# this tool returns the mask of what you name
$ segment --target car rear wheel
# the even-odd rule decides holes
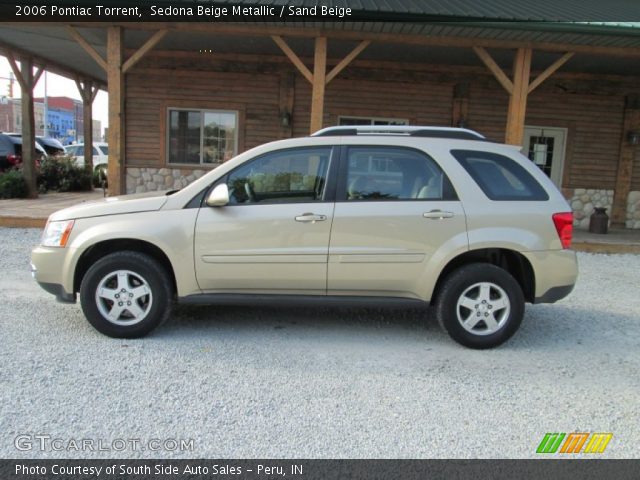
[[[132,338],[144,336],[162,323],[169,317],[173,301],[173,291],[170,279],[165,269],[153,258],[137,252],[127,251],[110,254],[102,258],[89,268],[82,281],[80,291],[81,306],[87,319],[97,330],[106,335],[118,338]]]
[[[499,267],[489,264],[476,263],[464,266],[454,271],[444,280],[436,301],[436,315],[441,325],[454,340],[467,347],[479,349],[493,348],[507,341],[519,328],[524,312],[524,297],[520,286],[510,273]]]

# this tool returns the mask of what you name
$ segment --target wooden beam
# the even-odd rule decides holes
[[[92,146],[93,142],[92,127],[92,114],[93,92],[93,86],[91,80],[80,81],[79,79],[76,79],[76,84],[83,102],[83,126],[84,148],[84,161],[85,169],[93,175],[93,161]]]
[[[627,100],[627,105],[624,112],[624,117],[622,131],[622,136],[620,140],[620,154],[618,162],[611,217],[611,224],[615,227],[624,227],[626,223],[627,204],[632,182],[634,161],[640,151],[640,147],[630,144],[627,137],[629,131],[640,131],[640,103],[636,98],[633,102],[631,96]]]
[[[92,103],[95,99],[97,95],[100,90],[97,86],[95,87],[93,87],[93,89],[91,93],[91,101]]]
[[[25,79],[23,76],[21,71],[16,62],[14,55],[10,52],[7,56],[9,62],[15,76],[22,90],[23,89],[28,89],[27,84]]]
[[[327,37],[317,37],[315,41],[314,68],[312,87],[312,99],[310,125],[310,133],[313,133],[322,128],[323,124],[324,102],[324,97],[326,82],[326,67],[327,41]]]
[[[20,77],[21,93],[21,104],[22,120],[21,124],[22,146],[22,172],[27,188],[27,198],[38,198],[36,159],[37,151],[35,145],[35,126],[33,92],[34,81],[33,68],[33,61],[31,57],[20,58],[20,69],[18,69],[15,58],[11,57],[10,62],[16,78]]]
[[[91,57],[106,71],[107,69],[107,63],[102,56],[98,53],[96,49],[86,41],[74,27],[67,25],[67,30],[70,35]]]
[[[41,57],[16,46],[2,41],[0,41],[0,53],[8,58],[12,55],[16,57],[32,57],[34,66],[39,66],[45,68],[48,72],[57,74],[68,78],[83,77],[87,77],[87,73],[82,73],[74,69],[62,66],[53,61]],[[89,76],[91,79],[97,86],[106,88],[106,84],[105,81],[96,77]]]
[[[327,74],[326,79],[326,85],[333,79],[345,68],[371,43],[369,40],[364,40],[357,46],[341,61]]]
[[[507,128],[505,138],[505,143],[515,145],[522,145],[524,130],[527,101],[532,53],[531,49],[522,48],[517,51],[514,62],[513,85],[513,89],[510,98],[507,117]]]
[[[506,49],[529,48],[537,50],[563,53],[569,51],[597,55],[607,55],[634,58],[640,57],[640,47],[615,47],[565,43],[557,43],[489,38],[483,38],[475,36],[460,37],[417,34],[406,34],[337,30],[309,27],[304,28],[284,26],[241,25],[230,22],[179,22],[173,23],[151,22],[73,22],[74,26],[84,28],[103,28],[111,26],[119,26],[132,30],[154,31],[160,29],[167,29],[173,31],[255,36],[259,35],[274,36],[286,36],[306,38],[313,38],[322,35],[335,39],[358,41],[364,40],[400,44],[471,48],[475,46],[486,48]],[[36,22],[20,22],[20,26],[29,27],[39,27],[43,24]],[[51,26],[66,26],[69,22],[46,22]],[[16,22],[0,22],[0,26],[16,27]]]
[[[281,49],[289,59],[296,67],[300,72],[310,83],[314,82],[312,73],[281,37],[274,34],[271,38]]]
[[[122,71],[123,57],[123,36],[121,27],[108,27],[107,36],[107,73],[109,98],[108,102],[109,110],[108,114],[109,124],[108,139],[109,149],[108,172],[108,191],[110,196],[119,195],[125,193],[124,172],[125,174],[124,153],[125,126],[124,117],[124,76]]]
[[[123,73],[127,73],[127,71],[135,65],[146,54],[157,45],[168,32],[168,30],[159,30],[140,47],[128,60],[124,62],[122,69]]]
[[[512,82],[484,48],[474,46],[473,49],[474,51],[481,60],[493,74],[497,80],[509,94],[512,94],[514,86]]]
[[[33,77],[33,85],[31,86],[35,87],[44,71],[44,67],[39,67]]]
[[[528,90],[528,94],[532,93],[535,89],[554,73],[571,58],[576,54],[573,52],[567,52],[536,77],[530,84]]]
[[[409,62],[400,62],[384,60],[369,60],[356,58],[350,65],[354,68],[371,68],[396,71],[403,70],[414,72],[437,73],[443,73],[452,75],[493,76],[485,66],[451,65]],[[230,53],[217,53],[209,58],[213,64],[222,62],[290,64],[289,58],[279,55],[265,55]],[[627,82],[633,88],[637,82],[637,76],[612,74],[598,74],[579,72],[557,71],[555,77],[563,79],[574,79],[594,81]],[[204,54],[192,51],[160,50],[155,49],[147,55],[152,58],[175,58],[201,60]],[[337,65],[341,60],[327,57],[327,65]],[[313,58],[299,57],[306,65],[312,63]],[[135,49],[125,49],[125,54],[130,55],[135,54]],[[532,71],[532,76],[540,75],[543,71]],[[153,67],[141,67],[146,71],[153,70]],[[176,75],[181,73],[176,71]]]
[[[324,28],[305,27],[301,28],[282,26],[243,25],[230,22],[213,23],[209,22],[180,22],[169,25],[161,22],[136,22],[111,24],[103,22],[74,22],[75,26],[102,27],[112,25],[120,25],[131,29],[146,30],[153,30],[168,28],[173,31],[201,32],[234,35],[270,35],[312,38],[322,35],[335,39],[354,40],[367,40],[390,43],[435,46],[470,48],[476,46],[486,48],[506,49],[529,48],[537,50],[563,53],[568,51],[598,55],[610,55],[630,57],[640,57],[640,49],[636,47],[613,47],[563,43],[557,43],[487,38],[481,38],[476,36],[458,37],[417,34],[406,34],[371,32],[338,30],[328,30]],[[27,26],[38,26],[42,24],[34,22],[20,24]],[[48,22],[48,26],[55,23]]]
[[[76,77],[74,80],[76,84],[76,86],[80,94],[82,100],[84,101],[85,99],[85,91],[83,83],[80,79]]]

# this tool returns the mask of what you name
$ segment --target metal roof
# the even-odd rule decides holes
[[[333,7],[348,7],[358,14],[376,14],[388,20],[393,20],[392,16],[412,16],[406,20],[417,21],[434,20],[438,17],[454,20],[487,21],[497,20],[502,21],[571,22],[594,22],[616,28],[633,26],[633,21],[640,21],[640,7],[637,0],[552,0],[383,0],[326,0],[322,4]],[[284,4],[305,7],[312,7],[318,4],[318,0],[294,0],[290,2],[283,0],[198,0],[198,3],[205,3],[249,6],[272,5],[280,7]],[[193,0],[181,0],[185,3],[193,3]]]
[[[322,4],[333,7],[348,7],[367,21],[350,21],[348,17],[342,19],[318,18],[302,21],[253,21],[235,22],[245,27],[242,43],[222,30],[229,22],[199,23],[211,28],[207,30],[199,29],[199,24],[168,24],[170,33],[157,45],[156,49],[195,51],[199,48],[211,48],[219,52],[252,53],[266,55],[282,55],[280,51],[265,33],[259,34],[259,27],[285,27],[298,30],[314,29],[338,35],[342,32],[348,32],[342,40],[335,38],[330,42],[330,56],[342,59],[353,47],[352,41],[361,33],[374,41],[359,58],[375,60],[394,60],[466,65],[480,65],[470,48],[447,47],[446,42],[434,47],[396,43],[392,39],[404,36],[449,39],[465,39],[467,45],[486,41],[495,46],[494,57],[499,64],[510,65],[510,52],[500,50],[502,44],[561,45],[583,47],[583,52],[562,68],[585,72],[639,75],[640,29],[640,15],[640,0],[333,0],[323,0]],[[0,23],[0,46],[30,53],[44,60],[49,65],[57,65],[105,82],[106,74],[69,34],[63,23],[23,24],[19,22]],[[139,0],[148,4],[166,3],[192,5],[203,3],[231,6],[290,5],[311,7],[318,4],[318,0]],[[106,53],[106,25],[79,22],[76,27],[87,41],[104,57]],[[143,24],[125,23],[125,48],[138,49],[152,33]],[[313,56],[313,42],[295,37],[286,39],[300,56]],[[534,68],[543,68],[555,59],[542,48],[536,51]],[[612,56],[607,52],[589,53],[591,47],[620,48],[632,53],[630,57]],[[381,43],[375,40],[377,34],[389,34]],[[89,0],[74,0],[79,4]]]

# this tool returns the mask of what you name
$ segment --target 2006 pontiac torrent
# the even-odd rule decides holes
[[[42,287],[63,302],[75,302],[78,294],[84,315],[97,330],[112,337],[142,337],[167,319],[175,301],[208,304],[259,302],[313,302],[416,303],[433,305],[439,321],[454,340],[471,348],[491,348],[513,336],[523,317],[525,303],[552,303],[571,293],[577,277],[576,255],[571,249],[572,213],[565,199],[545,174],[514,147],[490,142],[477,133],[466,129],[422,127],[330,127],[308,137],[274,142],[246,151],[178,191],[115,197],[58,211],[50,216],[40,244],[32,253],[32,273]]]

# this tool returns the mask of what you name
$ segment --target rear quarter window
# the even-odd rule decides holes
[[[545,201],[549,199],[547,192],[529,172],[515,161],[506,156],[490,152],[484,152],[468,150],[452,150],[451,153],[478,185],[489,199],[497,201]]]

